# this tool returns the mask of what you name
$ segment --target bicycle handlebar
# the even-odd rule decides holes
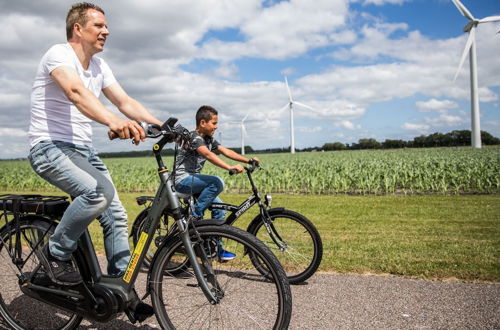
[[[250,159],[249,164],[252,166],[248,167],[244,167],[244,168],[246,171],[251,173],[252,172],[257,168],[263,170],[263,169],[258,162],[253,159]],[[229,175],[233,175],[239,173],[234,169],[228,171]]]

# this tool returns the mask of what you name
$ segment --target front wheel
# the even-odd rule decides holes
[[[161,249],[153,265],[149,283],[152,294],[152,301],[158,321],[163,328],[187,329],[202,328],[277,329],[287,329],[290,320],[292,305],[291,291],[286,276],[277,259],[264,244],[248,233],[230,226],[205,225],[197,228],[201,240],[197,239],[193,230],[190,234],[196,252],[204,249],[206,257],[205,262],[211,265],[215,276],[204,274],[213,293],[221,300],[213,306],[207,299],[199,286],[191,265],[181,273],[169,272],[169,264],[179,257],[177,251],[184,249],[180,237],[176,236]],[[250,258],[249,252],[260,260],[260,267],[265,267],[267,275],[263,275],[261,270],[256,270]],[[229,260],[221,260],[220,246],[225,250],[236,254],[236,258]]]
[[[272,209],[268,211],[270,219],[267,222],[271,228],[269,232],[261,215],[259,215],[251,222],[247,231],[254,235],[273,251],[283,267],[291,284],[297,284],[303,282],[313,275],[318,268],[322,260],[323,250],[322,241],[319,233],[311,221],[302,215],[296,212],[284,209]],[[256,257],[253,261],[258,265],[259,261]]]

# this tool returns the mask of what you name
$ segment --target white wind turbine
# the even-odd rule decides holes
[[[290,151],[293,155],[295,153],[295,149],[294,130],[294,116],[293,112],[294,108],[294,105],[298,105],[309,109],[314,110],[313,108],[309,106],[299,102],[293,100],[286,76],[285,77],[285,83],[286,87],[289,97],[289,102],[279,111],[289,108],[290,112]]]
[[[246,130],[244,125],[244,121],[247,119],[248,115],[248,114],[240,121],[241,135],[241,154],[243,155],[245,154],[244,143],[244,135],[246,134]]]
[[[476,42],[475,37],[475,30],[479,23],[491,22],[500,20],[500,16],[491,16],[477,20],[459,0],[452,0],[455,5],[463,16],[470,20],[465,26],[463,30],[464,32],[468,32],[469,34],[459,66],[454,78],[454,82],[456,80],[461,70],[468,52],[469,53],[470,71],[471,101],[471,135],[472,133],[471,144],[473,148],[481,148],[480,118],[479,111],[478,83],[477,74]]]

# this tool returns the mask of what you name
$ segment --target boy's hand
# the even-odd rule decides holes
[[[260,164],[260,160],[256,157],[254,157],[250,159],[249,161],[250,165],[253,161],[254,162],[257,164]]]
[[[227,170],[229,171],[236,172],[236,173],[240,173],[244,171],[244,167],[242,165],[236,164],[237,165],[229,166],[231,167]]]

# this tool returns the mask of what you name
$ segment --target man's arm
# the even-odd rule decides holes
[[[108,99],[126,116],[131,119],[138,121],[162,125],[163,123],[155,117],[139,102],[131,97],[126,93],[118,82],[116,82],[103,89],[103,92]]]
[[[239,164],[235,165],[230,165],[228,164],[211,151],[205,146],[201,146],[196,149],[196,150],[200,155],[209,161],[213,164],[224,169],[228,170],[236,170],[238,174],[239,173],[243,172],[244,168],[240,165]]]
[[[50,73],[52,77],[68,98],[77,108],[81,112],[90,119],[107,126],[122,139],[126,139],[133,138],[136,144],[145,139],[144,130],[134,121],[122,119],[118,117],[106,108],[94,94],[84,86],[80,78],[73,68],[62,66],[55,69]]]

